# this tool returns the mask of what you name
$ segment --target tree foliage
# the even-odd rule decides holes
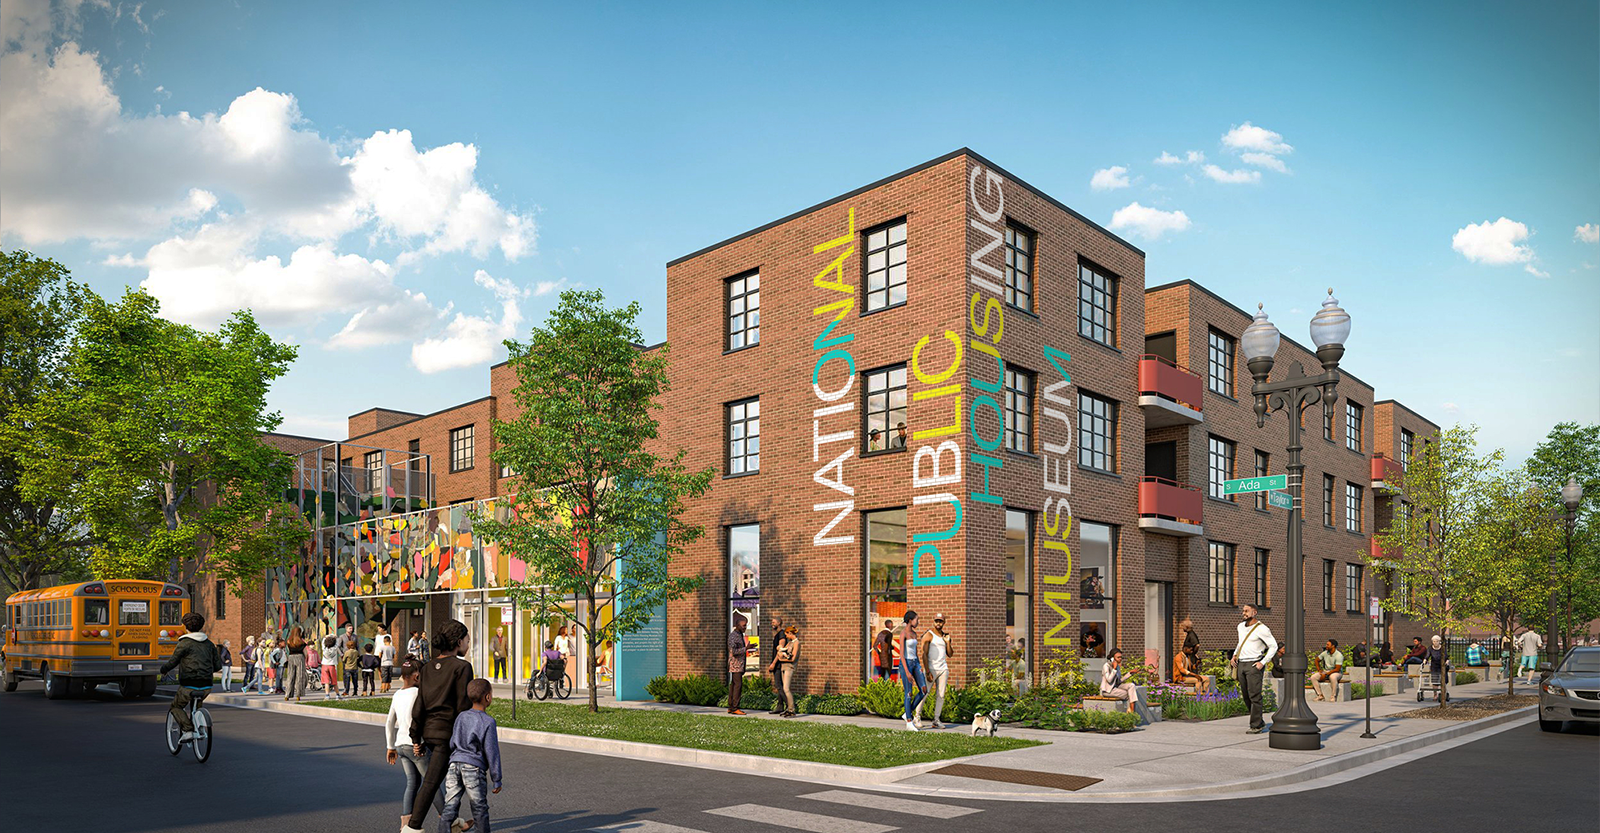
[[[1511,638],[1518,623],[1545,609],[1552,583],[1547,558],[1556,541],[1557,527],[1547,508],[1548,497],[1522,470],[1497,473],[1484,481],[1478,522],[1474,524],[1470,546],[1466,546],[1459,570],[1460,604],[1467,612],[1491,620],[1502,640]],[[1507,675],[1507,692],[1511,693],[1512,675]]]
[[[187,583],[204,570],[240,589],[259,582],[265,568],[281,564],[308,535],[304,521],[285,499],[289,461],[259,438],[281,421],[264,402],[271,382],[285,372],[297,351],[272,340],[246,311],[236,313],[214,334],[160,319],[158,302],[145,292],[129,292],[116,304],[90,294],[58,386],[25,411],[33,432],[9,431],[6,439],[25,461],[24,492],[30,495],[63,494],[95,537],[91,565],[97,576],[152,578]]]
[[[505,521],[476,516],[474,529],[529,563],[529,580],[510,584],[509,593],[520,607],[536,607],[542,617],[571,620],[588,644],[589,706],[598,710],[595,675],[600,645],[641,628],[660,605],[682,597],[702,585],[703,577],[672,575],[672,558],[704,533],[702,528],[680,521],[686,501],[708,490],[712,471],[687,472],[682,449],[665,458],[650,450],[658,435],[658,397],[668,389],[666,345],[647,352],[638,347],[637,302],[620,309],[607,309],[601,292],[568,290],[543,327],[535,327],[528,343],[506,342],[518,383],[513,396],[521,412],[509,421],[495,421],[493,461],[515,472],[514,513]],[[569,594],[586,601],[581,613],[557,603]]]
[[[71,280],[67,269],[60,264],[22,251],[0,253],[0,374],[0,424],[28,434],[34,429],[28,413],[47,392],[61,387],[70,340],[80,314],[86,289]],[[61,503],[62,493],[44,489],[27,498],[22,492],[23,460],[12,443],[0,443],[0,586],[12,590],[36,589],[49,576],[70,580],[86,577],[87,531]]]
[[[1564,532],[1549,545],[1554,549],[1559,572],[1557,579],[1562,595],[1560,610],[1562,631],[1569,635],[1581,632],[1588,622],[1600,617],[1600,441],[1600,425],[1583,426],[1570,421],[1555,425],[1526,462],[1527,473],[1546,498],[1545,508],[1551,513],[1567,511],[1560,503],[1560,490],[1573,476],[1584,490],[1572,533],[1570,561]]]

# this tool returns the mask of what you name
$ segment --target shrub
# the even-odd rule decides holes
[[[1457,671],[1454,676],[1454,685],[1464,685],[1478,682],[1479,679],[1476,673],[1472,671]]]
[[[1228,654],[1223,651],[1203,651],[1201,659],[1201,673],[1205,675],[1214,675],[1218,691],[1228,691],[1237,687],[1237,681],[1229,677],[1229,669]]]
[[[683,688],[682,699],[677,702],[701,706],[711,706],[717,703],[727,695],[726,689],[721,681],[704,675],[696,674],[690,674],[683,678],[681,682]]]
[[[745,675],[743,682],[743,694],[747,696],[753,693],[758,694],[776,695],[771,677],[763,675]]]
[[[746,690],[741,693],[741,698],[739,708],[753,710],[771,710],[777,702],[777,697],[773,693],[754,692]],[[716,705],[721,708],[727,708],[729,704],[729,695],[725,694],[719,700]]]
[[[1368,696],[1366,684],[1361,682],[1353,682],[1351,688],[1351,698],[1354,700],[1366,699]],[[1375,697],[1384,695],[1384,689],[1382,683],[1373,683],[1372,688],[1371,696]]]
[[[1053,687],[1068,691],[1084,683],[1085,673],[1083,662],[1077,651],[1076,643],[1069,642],[1068,647],[1051,649],[1050,653],[1039,661],[1041,672],[1041,685],[1049,687]]]
[[[895,718],[903,718],[905,705],[902,685],[891,680],[881,679],[865,683],[857,690],[855,697],[865,711],[884,717]]]
[[[1137,714],[1126,712],[1110,712],[1094,710],[1071,710],[1066,713],[1067,720],[1075,730],[1111,734],[1131,731],[1137,728],[1140,719]]]
[[[681,680],[665,676],[659,676],[650,680],[645,688],[655,701],[667,703],[683,703],[683,684]]]
[[[1016,722],[1035,727],[1042,720],[1056,710],[1063,709],[1067,706],[1062,691],[1054,687],[1040,686],[1020,695],[1003,713],[1003,719],[1008,722]],[[1041,728],[1056,728],[1042,725]]]
[[[821,695],[809,694],[796,697],[796,711],[800,713],[845,716],[860,714],[864,710],[856,697],[851,695]]]
[[[1162,679],[1158,669],[1147,663],[1141,658],[1135,658],[1124,650],[1122,669],[1125,680],[1136,685],[1149,685]]]

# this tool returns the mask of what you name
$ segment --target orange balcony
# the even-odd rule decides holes
[[[1369,552],[1372,558],[1386,558],[1391,556],[1386,554],[1381,545],[1378,537],[1375,535],[1370,537],[1370,547]]]
[[[1400,462],[1387,458],[1383,453],[1379,452],[1374,454],[1370,462],[1371,486],[1376,489],[1386,489],[1398,491],[1400,487],[1402,471]]]
[[[1202,423],[1203,384],[1201,379],[1162,357],[1151,355],[1140,356],[1138,368],[1139,402],[1144,411],[1147,428]]]
[[[1182,537],[1198,536],[1204,533],[1202,522],[1203,500],[1201,492],[1197,488],[1159,477],[1145,476],[1138,483],[1138,507],[1140,528],[1154,533]]]

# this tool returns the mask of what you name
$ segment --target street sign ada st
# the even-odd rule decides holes
[[[1224,481],[1224,494],[1236,494],[1288,488],[1288,474],[1232,479]]]
[[[1267,501],[1270,506],[1285,509],[1293,509],[1293,498],[1291,494],[1285,491],[1277,490],[1267,491]]]

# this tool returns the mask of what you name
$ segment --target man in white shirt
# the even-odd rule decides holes
[[[940,718],[945,699],[947,683],[949,679],[948,658],[950,651],[949,638],[944,629],[945,619],[943,613],[935,615],[933,629],[924,633],[921,639],[920,651],[923,665],[927,670],[929,686],[937,693],[933,713],[933,728],[938,729],[944,728]],[[920,723],[920,712],[917,718]]]
[[[1538,655],[1545,645],[1543,638],[1536,632],[1530,629],[1519,636],[1517,640],[1521,655],[1520,661],[1522,670],[1526,672],[1526,683],[1531,685],[1538,665]]]
[[[1256,606],[1246,603],[1241,609],[1242,622],[1237,626],[1238,639],[1236,649],[1231,661],[1235,666],[1241,695],[1249,705],[1250,719],[1248,734],[1259,734],[1264,730],[1262,690],[1263,673],[1266,663],[1277,651],[1277,642],[1266,625],[1258,620]]]

